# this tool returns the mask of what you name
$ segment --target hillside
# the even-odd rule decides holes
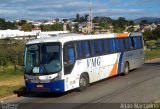
[[[134,21],[136,24],[141,22],[143,20],[147,20],[148,23],[159,23],[160,25],[160,18],[150,17],[142,17],[144,18],[139,18],[134,20]]]

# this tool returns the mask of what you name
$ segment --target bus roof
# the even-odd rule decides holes
[[[40,43],[55,42],[59,42],[64,43],[70,41],[86,40],[102,39],[109,38],[118,38],[129,37],[138,36],[142,36],[142,33],[119,33],[121,34],[117,33],[110,33],[108,34],[97,34],[91,35],[75,34],[62,34],[55,36],[49,36],[49,35],[43,38],[36,39],[28,42],[27,45],[30,44]]]

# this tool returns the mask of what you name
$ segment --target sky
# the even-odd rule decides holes
[[[0,18],[4,18],[10,20],[24,19],[29,20],[51,19],[59,18],[61,19],[66,18],[75,18],[77,13],[81,14],[79,15],[84,15],[89,13],[89,0],[0,0]],[[124,17],[127,19],[134,19],[142,17],[160,17],[160,0],[91,0],[92,2],[92,6],[93,16],[103,16],[110,17],[115,19],[119,17]]]

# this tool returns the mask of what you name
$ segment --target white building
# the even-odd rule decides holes
[[[34,27],[38,27],[43,24],[41,23],[43,22],[40,22],[36,21],[38,22],[33,22],[32,25],[36,26]]]
[[[43,25],[53,25],[57,22],[54,20],[49,20],[51,21],[44,22]]]
[[[61,34],[66,34],[70,32],[67,31],[53,31],[49,32],[40,32],[38,36],[36,37],[39,38],[44,38],[49,36],[47,35],[54,36]]]
[[[36,36],[37,36],[37,32],[36,31],[34,32],[35,31],[27,32],[26,32],[18,30],[0,30],[0,39],[9,38],[20,39],[24,39],[25,37]]]
[[[47,36],[46,35],[46,34],[50,35],[55,36],[59,34],[65,34],[70,32],[66,31],[55,31],[45,32],[41,32],[41,30],[34,30],[30,32],[26,32],[18,30],[0,30],[0,39],[9,38],[11,38],[21,40],[28,40],[38,38]]]

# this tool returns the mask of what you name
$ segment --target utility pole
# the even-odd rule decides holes
[[[92,4],[91,0],[90,0],[89,9],[89,22],[91,30],[92,32],[92,24],[93,26],[92,21]]]

